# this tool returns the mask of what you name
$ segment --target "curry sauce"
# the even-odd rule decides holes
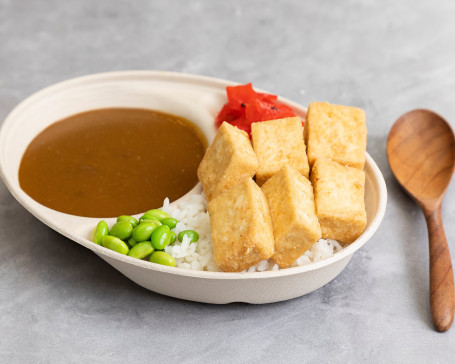
[[[194,124],[184,118],[152,110],[123,108],[111,108],[90,111],[71,116],[51,125],[34,138],[23,155],[19,171],[19,180],[21,188],[36,201],[52,209],[69,214],[88,217],[111,217],[127,214],[131,215],[162,206],[165,196],[173,201],[190,191],[197,183],[197,168],[204,154],[207,143],[203,134]]]

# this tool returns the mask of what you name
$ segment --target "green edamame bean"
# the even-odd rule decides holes
[[[137,219],[129,215],[122,215],[117,218],[117,222],[123,221],[127,221],[130,222],[133,227],[133,228],[137,226],[139,222],[138,221]]]
[[[156,251],[151,254],[151,255],[149,259],[150,262],[168,266],[176,267],[176,262],[174,258],[170,255],[167,253],[163,251]]]
[[[138,243],[132,248],[130,250],[128,254],[130,256],[138,259],[142,259],[154,252],[154,250],[155,250],[150,241],[143,241],[145,242]]]
[[[102,238],[102,245],[107,248],[111,250],[115,251],[121,254],[128,254],[129,250],[129,249],[126,243],[120,239],[116,237],[108,235],[107,235]]]
[[[151,216],[144,215],[139,218],[139,223],[146,221],[150,221],[154,220],[155,221],[160,222],[160,220],[158,218]]]
[[[132,247],[136,245],[137,243],[137,241],[133,238],[135,237],[130,237],[127,242],[130,247]]]
[[[173,231],[171,231],[170,234],[171,238],[170,240],[170,244],[172,244],[176,241],[177,237],[176,233]]]
[[[179,233],[178,236],[179,241],[182,242],[185,235],[189,237],[190,241],[190,243],[197,242],[199,238],[199,236],[197,232],[193,230],[184,230]]]
[[[143,222],[141,223],[133,229],[132,237],[136,240],[137,243],[145,241],[150,240],[152,234],[154,230],[158,227],[160,223],[157,221],[146,221],[148,222]]]
[[[150,218],[152,219],[146,219],[140,220],[140,223],[149,222],[153,222],[151,223],[157,224],[157,226],[163,225],[162,224],[159,220],[155,218]]]
[[[167,225],[171,229],[175,228],[178,222],[179,221],[173,218],[169,217],[170,218],[165,218],[161,220],[161,222],[163,225]]]
[[[151,236],[151,242],[153,247],[157,250],[163,250],[166,246],[170,244],[171,238],[171,231],[168,225],[161,225],[154,230]]]
[[[158,221],[154,219],[150,219],[152,220],[143,220],[140,224],[142,223],[151,224],[157,227],[161,226],[162,225],[161,222]]]
[[[97,225],[92,232],[91,240],[95,243],[99,245],[101,245],[102,238],[105,236],[109,234],[109,229],[107,223],[103,220],[101,220]]]
[[[160,221],[166,218],[169,218],[169,215],[165,212],[159,209],[153,209],[145,212],[141,219],[146,219],[155,218],[159,220],[157,221]]]
[[[109,235],[116,237],[122,240],[126,240],[130,238],[132,235],[133,231],[133,227],[131,223],[127,221],[119,221],[113,225],[110,231]]]

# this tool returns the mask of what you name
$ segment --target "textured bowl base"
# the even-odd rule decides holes
[[[322,268],[308,271],[303,275],[294,275],[263,279],[259,278],[245,278],[252,273],[244,273],[245,279],[228,278],[224,279],[210,279],[194,277],[187,277],[164,272],[159,272],[151,278],[148,270],[101,255],[99,256],[127,277],[139,285],[149,290],[165,295],[185,300],[215,304],[225,304],[235,302],[243,302],[253,304],[264,304],[282,301],[302,296],[323,286],[335,278],[346,267],[353,255],[346,256],[346,257]],[[254,273],[255,277],[266,272]],[[228,277],[231,273],[225,273]]]

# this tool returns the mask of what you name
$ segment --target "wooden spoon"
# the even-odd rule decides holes
[[[430,300],[432,319],[437,331],[442,332],[447,331],[453,322],[455,306],[454,281],[450,254],[442,223],[441,208],[444,195],[454,171],[455,161],[455,139],[454,134],[450,126],[442,117],[431,111],[419,109],[411,111],[401,116],[393,126],[389,134],[387,146],[387,151],[389,163],[395,176],[403,188],[415,199],[422,209],[425,216],[428,228],[430,257]]]

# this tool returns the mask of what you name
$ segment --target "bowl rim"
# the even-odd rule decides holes
[[[384,216],[387,202],[387,190],[384,178],[379,168],[370,155],[366,151],[366,163],[373,173],[373,177],[379,188],[379,201],[376,215],[368,227],[358,239],[329,258],[306,265],[272,271],[252,272],[219,272],[186,270],[182,268],[165,266],[133,258],[108,249],[94,243],[85,238],[65,231],[40,216],[39,212],[34,209],[16,193],[16,186],[12,185],[7,177],[2,163],[0,163],[0,176],[10,192],[21,205],[42,222],[66,237],[91,250],[100,256],[104,256],[148,270],[193,278],[216,279],[231,280],[279,278],[316,270],[332,264],[349,256],[359,249],[371,238],[378,228]],[[97,73],[73,78],[53,84],[34,93],[15,106],[11,112],[5,118],[0,128],[0,142],[8,127],[14,120],[17,113],[37,101],[63,89],[80,85],[86,82],[94,82],[106,80],[114,81],[154,79],[154,81],[181,82],[193,83],[213,87],[225,87],[229,85],[238,85],[239,83],[219,78],[199,75],[166,71],[129,70],[121,71]],[[305,107],[295,102],[279,96],[279,100],[300,111],[306,111]],[[261,89],[254,87],[261,92],[268,92]]]

